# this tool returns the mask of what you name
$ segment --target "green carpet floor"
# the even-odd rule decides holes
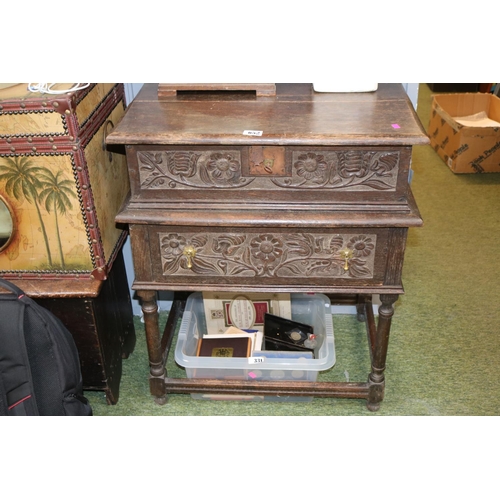
[[[397,301],[390,340],[386,373],[386,394],[380,410],[376,413],[368,412],[364,400],[330,399],[315,398],[311,403],[249,402],[215,402],[194,400],[188,395],[172,395],[165,406],[156,405],[149,394],[147,353],[143,325],[136,319],[137,341],[136,351],[124,362],[119,402],[113,406],[107,405],[102,392],[86,392],[96,416],[141,415],[187,416],[192,415],[347,416],[498,415],[500,411],[500,309],[497,301],[500,295],[500,174],[454,175],[429,145],[414,148],[412,166],[414,173],[412,188],[424,221],[423,228],[410,228],[403,277],[406,294]],[[337,363],[332,369],[321,373],[318,381],[346,381],[346,371],[351,381],[365,381],[369,372],[369,357],[364,326],[351,315],[333,315]],[[426,84],[421,84],[417,110],[425,129],[428,122],[432,95]],[[174,363],[172,350],[167,367],[170,376],[183,377],[185,371]]]

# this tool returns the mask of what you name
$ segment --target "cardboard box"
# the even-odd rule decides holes
[[[500,172],[500,99],[495,95],[483,93],[464,93],[460,94],[445,94],[433,96],[430,120],[428,130],[431,145],[454,173],[477,173]],[[480,114],[481,112],[489,119],[499,123],[499,126],[467,126],[458,122],[462,118]]]
[[[429,83],[427,84],[432,92],[452,93],[465,92],[479,92],[479,83]]]

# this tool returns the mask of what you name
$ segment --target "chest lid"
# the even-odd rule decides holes
[[[123,98],[123,85],[111,83],[91,83],[79,90],[71,91],[78,84],[68,83],[54,84],[53,90],[62,93],[54,94],[29,91],[27,82],[26,83],[0,84],[0,150],[20,152],[24,148],[51,146],[55,145],[71,147],[77,141],[84,142],[93,134],[102,114],[109,113],[110,109],[102,109],[106,107],[113,108],[119,100]],[[109,99],[110,94],[113,98]]]
[[[178,92],[170,97],[158,98],[158,84],[145,84],[138,95],[130,105],[126,116],[107,139],[108,144],[166,144],[170,145],[191,144],[233,144],[250,145],[256,142],[263,144],[330,146],[347,145],[403,145],[428,144],[428,139],[401,84],[380,84],[377,91],[365,93],[315,93],[311,84],[276,84],[276,95],[260,96],[253,92]]]

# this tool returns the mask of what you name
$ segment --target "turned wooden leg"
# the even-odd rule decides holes
[[[380,296],[381,304],[378,311],[379,316],[372,355],[372,370],[369,376],[369,394],[367,402],[367,408],[372,411],[376,411],[380,408],[380,404],[384,397],[384,392],[385,382],[384,373],[387,354],[390,330],[392,317],[394,313],[394,305],[399,295],[385,294]]]
[[[144,318],[145,329],[150,368],[150,392],[155,398],[155,402],[159,404],[165,404],[167,401],[165,386],[165,370],[161,345],[161,337],[159,329],[158,312],[157,300],[155,291],[143,290],[136,292],[141,300],[141,305]]]

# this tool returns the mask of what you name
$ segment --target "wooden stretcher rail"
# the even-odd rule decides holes
[[[167,393],[205,393],[251,395],[305,396],[322,397],[337,397],[359,399],[368,398],[369,388],[368,383],[342,382],[328,382],[288,381],[284,383],[280,381],[260,381],[256,382],[248,381],[207,379],[191,379],[165,378],[165,385]]]

